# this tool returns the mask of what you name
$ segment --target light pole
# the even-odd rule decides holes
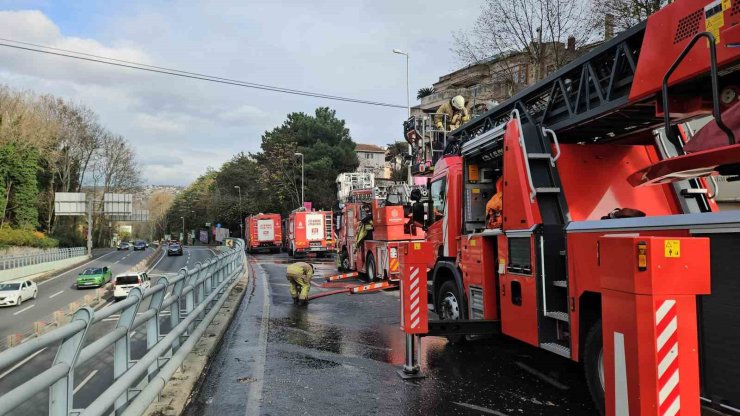
[[[411,117],[410,104],[410,97],[409,74],[409,54],[399,49],[393,49],[394,54],[404,55],[406,58],[406,87],[407,109],[407,117],[409,118]],[[407,180],[409,185],[413,184],[412,183],[411,168],[411,161],[408,165]],[[410,157],[412,154],[412,150],[410,144],[408,147],[408,153]]]
[[[409,74],[409,54],[399,49],[393,49],[393,53],[406,56],[406,91],[407,105],[408,117],[412,116],[411,115],[410,108],[410,97]]]
[[[242,217],[243,213],[242,206],[241,192],[240,187],[239,185],[235,185],[234,188],[238,190],[239,200],[239,210],[238,219],[240,228],[240,232],[242,239],[244,236],[243,227],[243,223],[244,219]]]
[[[295,156],[300,156],[301,158],[301,206],[303,207],[305,206],[304,189],[304,154],[296,151]]]
[[[182,241],[185,237],[185,217],[183,216],[181,216],[182,224],[182,230],[181,239],[180,243],[182,244]]]

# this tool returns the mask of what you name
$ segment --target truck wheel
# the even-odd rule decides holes
[[[366,265],[367,274],[366,272],[366,274],[369,282],[373,282],[377,280],[376,270],[376,266],[375,262],[374,257],[372,254],[368,254]]]
[[[584,369],[586,381],[590,391],[593,400],[601,415],[605,415],[605,396],[604,377],[602,324],[600,320],[593,325],[587,334],[583,356]]]
[[[434,308],[440,320],[460,320],[465,319],[464,312],[463,302],[456,283],[452,280],[446,280],[441,286],[435,299],[437,303]],[[447,335],[448,341],[453,344],[462,343],[465,339],[464,335]]]

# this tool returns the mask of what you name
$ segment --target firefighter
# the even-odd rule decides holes
[[[502,224],[503,194],[502,189],[503,184],[502,181],[502,176],[496,181],[496,192],[486,205],[486,228],[491,229],[500,228]]]
[[[297,262],[288,266],[286,276],[290,284],[290,293],[294,304],[308,305],[308,294],[310,289],[311,281],[314,271],[314,267],[312,264],[304,262]]]
[[[368,237],[373,230],[372,212],[369,204],[363,204],[362,209],[361,218],[356,231],[356,241],[354,247],[354,251],[355,253],[362,243],[364,239]]]
[[[465,104],[465,99],[460,95],[454,97],[448,102],[439,107],[435,114],[435,123],[438,130],[445,130],[445,128],[449,131],[453,130],[459,127],[461,124],[470,120],[470,116]],[[447,122],[447,126],[444,125],[445,121]]]

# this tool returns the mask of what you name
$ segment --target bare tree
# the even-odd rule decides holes
[[[536,81],[547,76],[548,72],[563,65],[573,58],[575,48],[588,42],[592,38],[590,11],[584,0],[486,0],[479,16],[470,30],[453,33],[455,44],[452,50],[464,64],[492,63],[491,82],[502,84],[526,84],[530,76]],[[521,69],[531,67],[531,71]]]
[[[136,189],[140,183],[140,175],[135,158],[135,153],[128,142],[123,137],[106,132],[101,135],[99,149],[95,152],[93,164],[94,168],[93,178],[96,189],[99,182],[102,193],[117,192],[130,192]],[[97,200],[95,211],[102,214],[102,200]],[[99,226],[97,240],[100,245],[103,234],[103,226]],[[102,217],[98,215],[98,224],[103,224]]]
[[[669,0],[611,0],[609,1],[597,1],[593,2],[593,17],[595,20],[595,26],[600,27],[603,23],[604,27],[604,36],[608,38],[614,35],[614,31],[623,31],[646,19],[649,16],[668,4]]]

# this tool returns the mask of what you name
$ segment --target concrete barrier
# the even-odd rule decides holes
[[[91,257],[87,255],[75,257],[31,265],[7,270],[0,271],[0,282],[28,277],[29,276],[52,272],[75,266],[89,260]]]

